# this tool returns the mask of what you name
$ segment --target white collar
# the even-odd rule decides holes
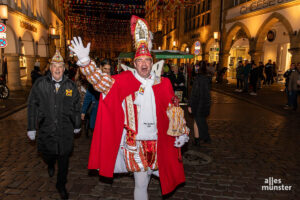
[[[53,81],[57,82],[57,83],[62,81],[62,76],[61,79],[57,81],[58,80],[55,80],[53,76],[51,76]]]

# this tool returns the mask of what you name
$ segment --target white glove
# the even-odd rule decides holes
[[[80,128],[78,129],[74,129],[74,133],[77,134],[79,133],[81,129]]]
[[[36,135],[36,131],[27,131],[27,136],[28,136],[30,140],[35,140]]]
[[[184,134],[183,135],[176,137],[176,139],[174,145],[174,146],[179,148],[183,146],[187,141],[188,143],[189,138],[188,135]]]
[[[84,65],[84,64],[88,64],[90,61],[89,55],[90,49],[90,43],[88,43],[86,49],[83,45],[81,37],[76,38],[75,36],[72,41],[71,39],[71,45],[72,43],[73,47],[69,46],[70,50],[74,52],[77,56],[79,61],[79,64]]]

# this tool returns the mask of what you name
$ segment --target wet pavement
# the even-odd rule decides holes
[[[300,158],[297,154],[300,150],[300,119],[297,115],[285,116],[253,104],[220,93],[212,92],[213,104],[208,122],[212,140],[212,144],[202,144],[200,148],[192,146],[193,139],[192,134],[188,145],[184,150],[184,164],[186,176],[186,184],[178,188],[168,199],[176,200],[193,199],[198,200],[213,199],[217,200],[234,199],[274,199],[295,200],[300,199],[299,191],[300,179]],[[26,108],[0,121],[0,199],[5,200],[29,200],[42,199],[47,200],[60,199],[55,187],[56,178],[48,178],[47,168],[36,150],[36,144],[29,141],[26,135]],[[99,177],[87,170],[88,155],[91,138],[87,139],[83,133],[75,142],[74,152],[70,160],[67,188],[70,193],[70,199],[78,200],[119,199],[133,199],[133,192],[134,184],[132,175],[120,175],[115,178],[112,184],[103,181],[99,181]],[[270,176],[281,181],[280,185],[291,186],[291,191],[262,191],[262,186],[268,186],[265,182]],[[162,199],[160,190],[159,181],[153,177],[148,188],[150,199]],[[186,114],[189,127],[193,124],[191,116]]]

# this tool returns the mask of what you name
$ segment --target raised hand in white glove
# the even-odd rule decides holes
[[[179,148],[183,146],[187,141],[188,143],[189,138],[188,135],[184,134],[183,135],[176,137],[175,141],[174,146]]]
[[[77,134],[79,133],[81,129],[80,128],[78,129],[74,129],[74,133]]]
[[[90,43],[88,43],[86,49],[83,45],[81,37],[74,37],[72,41],[71,39],[71,43],[73,47],[69,46],[70,50],[74,52],[77,56],[79,61],[80,62],[76,64],[83,66],[89,63],[90,61],[89,55],[90,49]]]
[[[35,140],[36,135],[36,131],[27,131],[27,136],[28,136],[30,140]]]

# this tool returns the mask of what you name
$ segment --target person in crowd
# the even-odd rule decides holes
[[[259,64],[258,69],[259,73],[258,78],[258,84],[257,86],[260,90],[262,87],[262,81],[265,81],[264,74],[264,66],[263,62],[260,61]]]
[[[297,62],[296,70],[292,72],[289,79],[289,83],[288,88],[291,98],[291,110],[292,108],[295,112],[296,111],[298,106],[297,99],[298,94],[300,91],[300,61],[298,64]]]
[[[211,101],[210,98],[210,81],[208,77],[207,76],[207,72],[206,63],[203,61],[201,61],[200,64],[199,74],[195,79],[192,89],[191,95],[189,99],[189,102],[188,111],[193,115],[194,119],[194,144],[197,146],[201,145],[200,144],[200,140],[202,140],[206,143],[210,143],[211,139],[208,130],[207,117],[209,116],[210,110]]]
[[[84,98],[83,105],[81,111],[81,119],[82,121],[86,120],[86,115],[89,108],[90,106],[89,121],[89,127],[92,131],[93,132],[95,125],[96,118],[98,109],[100,94],[99,92],[95,90],[91,84],[89,84],[89,86]],[[100,63],[100,68],[102,72],[107,74],[110,75],[111,75],[111,62],[107,59],[106,59],[101,62]],[[89,135],[87,134],[86,134],[87,136]]]
[[[32,84],[33,85],[38,78],[42,76],[40,69],[40,62],[35,62],[34,68],[31,72],[31,76]]]
[[[75,76],[77,71],[77,67],[75,61],[73,60],[72,59],[69,65],[68,71],[68,75],[69,79],[73,80],[74,82],[75,80]]]
[[[78,69],[75,76],[75,83],[80,94],[80,107],[82,107],[85,95],[87,91],[89,83],[88,82],[85,77],[79,69],[78,67]]]
[[[248,62],[248,60],[245,60],[245,66],[243,71],[244,79],[244,88],[243,92],[247,93],[249,88],[249,77],[251,69],[252,68],[251,63]]]
[[[285,109],[290,109],[292,106],[292,99],[291,94],[293,94],[289,92],[289,83],[290,77],[292,73],[293,72],[297,69],[294,68],[296,68],[295,63],[291,63],[290,68],[285,72],[283,76],[284,76],[285,80],[285,90],[287,97],[287,102],[284,108]]]
[[[277,82],[278,81],[277,72],[277,67],[276,62],[273,62],[272,65],[273,69],[272,67],[272,73],[273,71],[272,76],[271,83],[273,84],[275,80]]]
[[[270,85],[272,84],[273,74],[273,67],[272,60],[269,60],[267,64],[265,66],[266,82],[266,85]]]
[[[244,75],[244,71],[243,73],[244,67],[242,62],[241,59],[238,63],[238,65],[236,69],[236,75],[237,83],[237,87],[235,91],[238,92],[242,92],[244,87],[243,88]]]
[[[73,141],[74,133],[76,134],[80,132],[81,121],[80,118],[80,97],[75,83],[63,75],[64,69],[64,61],[58,50],[57,50],[51,61],[50,68],[50,74],[39,78],[33,86],[30,93],[28,101],[28,130],[27,135],[30,140],[35,140],[37,131],[37,147],[48,167],[48,173],[51,178],[54,174],[56,160],[58,164],[58,169],[56,187],[62,199],[68,199],[68,194],[65,186],[67,182],[67,178],[69,158],[73,148]]]
[[[193,83],[196,77],[198,76],[199,72],[199,61],[197,61],[197,63],[192,66],[191,80],[190,85],[193,85]]]
[[[159,169],[159,178],[163,196],[173,191],[177,186],[185,181],[183,165],[178,158],[178,148],[188,141],[187,129],[183,127],[177,137],[168,136],[168,132],[169,122],[177,126],[180,125],[173,120],[180,116],[180,120],[184,120],[183,115],[178,115],[184,111],[178,105],[172,86],[168,78],[158,77],[153,70],[152,72],[153,60],[148,47],[151,43],[150,38],[149,28],[146,21],[136,16],[132,16],[131,21],[131,33],[135,41],[136,52],[133,61],[135,69],[125,71],[120,74],[113,76],[108,75],[96,68],[94,61],[90,60],[89,55],[90,43],[84,48],[81,38],[74,38],[71,42],[74,47],[68,47],[78,56],[80,69],[97,91],[102,93],[100,99],[96,122],[91,146],[88,169],[98,169],[101,176],[113,178],[113,173],[121,173],[132,172],[135,180],[134,195],[134,200],[148,200],[148,194],[147,190],[151,174],[158,175]],[[175,116],[166,114],[176,110],[181,112],[174,112]],[[158,70],[157,74],[161,74]]]
[[[50,69],[51,58],[49,58],[47,62],[46,66],[43,70],[42,75],[45,76],[49,76],[51,74]]]
[[[168,65],[166,64],[164,64],[163,68],[162,72],[163,70],[163,77],[167,77],[168,78],[171,72],[171,71]]]
[[[257,65],[256,65],[254,61],[251,61],[251,65],[250,78],[250,83],[252,87],[252,92],[250,92],[250,95],[256,96],[257,94],[257,83],[259,75],[259,69]]]
[[[185,81],[184,75],[180,72],[179,73],[178,67],[177,65],[173,65],[172,68],[172,70],[169,76],[169,78],[172,84],[174,91],[182,91],[183,93],[182,92],[182,97],[183,99],[186,98],[186,94]]]
[[[212,83],[212,80],[215,74],[216,68],[216,62],[211,63],[213,64],[207,64],[207,75],[210,80],[210,83]]]

